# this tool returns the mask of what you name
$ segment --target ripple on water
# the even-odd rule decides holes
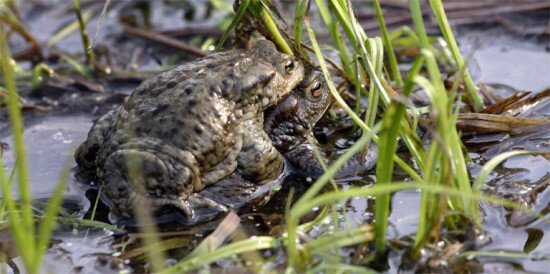
[[[65,167],[73,168],[76,164],[72,155],[76,148],[86,137],[91,124],[92,118],[82,115],[77,116],[49,116],[34,120],[25,127],[24,134],[24,138],[27,155],[27,164],[29,171],[30,188],[33,199],[48,199],[53,191]],[[8,144],[8,149],[4,151],[3,157],[6,170],[10,172],[14,165],[15,159],[13,148],[13,140],[9,131],[5,131],[0,137],[0,141]],[[87,202],[79,188],[72,184],[70,184],[65,195],[65,200],[79,204],[82,206]],[[17,184],[13,184],[13,191],[15,198],[18,195]]]

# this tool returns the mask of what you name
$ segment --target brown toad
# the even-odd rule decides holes
[[[302,82],[290,93],[277,104],[265,111],[264,131],[269,137],[281,155],[294,167],[288,171],[293,174],[298,173],[317,178],[323,171],[321,166],[313,150],[316,146],[315,139],[312,135],[312,129],[315,124],[324,114],[332,102],[330,94],[320,74],[309,70]],[[281,179],[268,184],[259,186],[249,182],[237,175],[233,174],[220,182],[203,190],[200,194],[238,209],[246,204],[256,207],[267,201],[275,184],[281,183]],[[314,144],[312,148],[307,140],[310,135]],[[282,178],[289,173],[281,174]],[[251,158],[248,162],[254,162]]]
[[[128,218],[133,216],[133,208],[148,206],[154,211],[166,206],[173,206],[182,210],[189,219],[195,219],[195,208],[209,208],[215,210],[225,210],[224,206],[196,193],[208,186],[235,172],[254,183],[262,184],[276,178],[282,171],[283,159],[263,129],[263,111],[275,104],[298,85],[304,76],[304,69],[301,63],[293,57],[278,52],[273,44],[265,39],[257,42],[250,51],[238,50],[216,53],[193,62],[182,65],[143,82],[121,107],[108,113],[95,122],[86,140],[76,151],[75,158],[79,166],[79,173],[95,179],[104,184],[104,197],[112,207],[111,213],[118,217]]]

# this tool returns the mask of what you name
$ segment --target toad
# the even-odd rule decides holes
[[[207,186],[218,182],[230,174],[236,173],[250,181],[260,185],[273,180],[283,171],[283,158],[263,128],[265,110],[274,105],[295,88],[304,79],[304,68],[300,61],[291,56],[278,52],[273,44],[266,40],[259,40],[250,51],[238,50],[215,53],[199,60],[182,65],[145,81],[137,87],[122,106],[105,114],[94,123],[85,142],[81,144],[75,153],[79,176],[100,181],[104,187],[104,199],[111,207],[111,214],[124,218],[132,218],[134,207],[146,207],[155,211],[167,206],[177,207],[190,219],[196,219],[195,209],[202,208],[224,211],[225,206],[198,193]]]

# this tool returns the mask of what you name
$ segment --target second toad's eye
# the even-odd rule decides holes
[[[286,60],[284,64],[285,70],[287,73],[291,73],[294,69],[295,66],[293,60],[287,59],[289,60]]]
[[[320,81],[318,80],[315,81],[315,82],[311,84],[307,90],[306,96],[308,99],[309,100],[315,102],[321,99],[322,97],[322,85]]]
[[[321,91],[321,83],[317,81],[312,85],[311,92],[311,93],[313,97],[317,97],[321,96],[322,92]]]

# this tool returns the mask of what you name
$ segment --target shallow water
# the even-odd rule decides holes
[[[40,199],[49,198],[65,169],[74,167],[76,164],[74,160],[73,153],[77,146],[85,140],[88,131],[92,124],[91,117],[82,114],[74,116],[47,116],[34,119],[25,125],[24,138],[27,154],[27,162],[29,169],[29,179],[33,199]],[[82,191],[71,184],[65,198],[83,203]],[[13,149],[7,149],[4,153],[4,163],[8,171],[12,169],[15,161],[13,153]],[[0,135],[0,142],[6,143],[9,148],[13,148],[13,142],[10,132],[7,130]],[[17,195],[17,184],[13,184],[14,195]]]
[[[513,89],[508,90],[540,92],[550,87],[550,55],[548,47],[532,38],[517,39],[517,35],[509,32],[505,29],[491,29],[480,31],[473,31],[459,36],[462,51],[467,56],[472,55],[470,66],[474,79],[478,83],[505,85]],[[550,128],[541,128],[535,135],[524,140],[519,137],[512,138],[506,137],[482,155],[487,161],[497,154],[516,148],[542,152],[546,152],[546,156],[525,156],[513,157],[505,161],[498,170],[492,173],[487,184],[486,191],[499,194],[505,197],[528,197],[536,186],[547,184],[550,179],[550,160],[547,155],[550,150]],[[509,220],[510,212],[503,208],[483,204],[484,218],[484,227],[490,238],[490,243],[480,248],[480,250],[489,251],[499,250],[524,252],[527,246],[532,245],[534,240],[531,235],[538,234],[536,241],[540,241],[533,251],[539,254],[550,254],[550,224],[539,220],[513,228]],[[514,259],[497,259],[488,257],[479,260],[487,273],[525,271],[529,273],[544,272],[550,263],[546,260],[539,261]],[[529,205],[533,208],[548,213],[550,202],[550,189],[544,188]],[[548,117],[549,110],[547,99],[542,108],[538,108],[534,117]],[[475,178],[477,167],[471,166],[470,171]],[[476,159],[476,155],[472,153],[472,158]],[[502,95],[509,95],[504,91]]]
[[[472,31],[459,36],[460,47],[464,57],[469,58],[469,66],[475,82],[480,83],[491,84],[506,85],[518,91],[527,91],[538,92],[550,88],[550,55],[547,48],[542,44],[536,41],[532,38],[524,38],[518,39],[516,34],[508,32],[505,28],[500,29],[496,29]]]

